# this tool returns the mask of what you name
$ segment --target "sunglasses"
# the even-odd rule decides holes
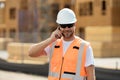
[[[70,28],[74,26],[74,23],[70,24],[59,24],[61,28],[66,28],[66,27]]]

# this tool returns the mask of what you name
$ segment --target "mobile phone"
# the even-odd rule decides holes
[[[59,39],[63,36],[61,35],[62,36],[55,35],[56,38]],[[59,26],[58,29],[59,30],[61,31]]]
[[[58,30],[60,30],[60,27],[58,27]]]

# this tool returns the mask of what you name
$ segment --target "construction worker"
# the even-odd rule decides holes
[[[34,57],[45,55],[48,55],[49,57],[49,69],[48,80],[95,80],[95,74],[94,63],[94,59],[92,49],[89,43],[89,42],[86,41],[82,39],[75,35],[76,22],[77,20],[75,14],[71,9],[65,8],[61,10],[58,13],[56,22],[58,23],[58,28],[53,32],[49,38],[39,43],[32,45],[32,46],[29,51],[29,56]]]

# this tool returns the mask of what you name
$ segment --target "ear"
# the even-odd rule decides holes
[[[76,23],[74,23],[74,26],[76,30]]]
[[[74,23],[74,26],[76,26],[76,23]]]

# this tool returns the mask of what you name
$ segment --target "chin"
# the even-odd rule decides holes
[[[63,37],[67,38],[71,38],[73,36],[71,35],[67,35]]]

